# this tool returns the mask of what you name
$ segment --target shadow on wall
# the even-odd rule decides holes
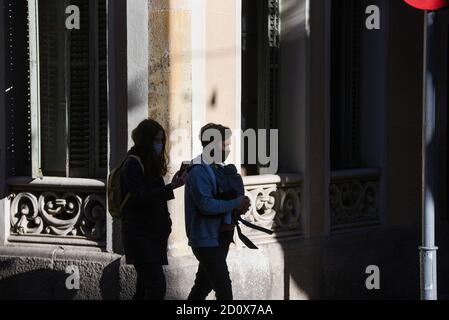
[[[117,259],[105,267],[102,273],[100,280],[100,291],[102,300],[120,300],[121,296],[120,273],[120,263],[121,259]]]
[[[127,290],[133,290],[135,286],[123,286],[124,288],[120,285],[120,258],[105,266],[103,265],[85,265],[78,264],[80,275],[80,290],[69,290],[66,286],[66,282],[70,274],[64,272],[66,266],[72,263],[67,261],[56,261],[54,267],[59,270],[55,270],[41,266],[36,269],[27,271],[28,270],[20,270],[30,263],[25,263],[18,265],[17,258],[12,258],[0,261],[0,275],[4,278],[0,278],[0,300],[66,300],[87,299],[118,300],[122,298],[128,298],[132,296],[133,292],[127,292]],[[96,270],[100,270],[101,275],[99,279],[95,279]],[[93,272],[93,276],[88,275]]]
[[[141,72],[133,77],[128,85],[128,110],[131,111],[146,102],[140,93],[141,92],[145,92],[144,88],[141,87],[145,85],[146,85],[148,81],[145,81],[146,73],[142,72]]]
[[[20,273],[16,274],[0,279],[0,300],[50,300],[54,299],[63,300],[73,300],[76,292],[72,290],[68,290],[65,285],[67,277],[66,272],[47,269],[39,269],[22,272],[13,267],[13,264],[11,260],[7,260],[3,261],[0,261],[0,272],[13,270]]]

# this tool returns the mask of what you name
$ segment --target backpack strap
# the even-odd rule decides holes
[[[128,193],[125,197],[125,198],[122,203],[120,207],[120,211],[122,211],[123,208],[131,196],[131,193]]]
[[[141,158],[135,155],[128,155],[123,161],[121,165],[122,167],[128,158],[133,158],[138,161],[139,164],[141,168],[143,173],[145,172],[143,162],[142,164]],[[120,207],[120,210],[121,212],[124,206],[132,195],[130,192],[128,192]]]
[[[137,160],[141,167],[143,173],[145,172],[143,163],[142,162],[140,158],[141,157],[139,157],[135,155],[129,155],[126,159],[125,157],[125,161],[127,158],[135,158],[133,159]]]
[[[244,225],[248,227],[265,233],[270,235],[274,234],[274,231],[267,229],[257,225],[251,223],[246,220],[245,220],[240,216],[236,219]]]

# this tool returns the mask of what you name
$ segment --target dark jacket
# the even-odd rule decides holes
[[[219,247],[220,229],[221,224],[225,221],[232,221],[231,211],[240,203],[241,199],[225,200],[219,199],[217,192],[217,180],[213,169],[202,160],[201,161],[197,158],[193,161],[200,164],[192,166],[189,170],[185,188],[185,221],[186,233],[191,247]]]
[[[163,178],[151,176],[151,168],[145,168],[146,174],[143,174],[140,164],[136,159],[129,157],[123,165],[121,175],[121,185],[123,196],[130,192],[132,195],[122,209],[122,237],[127,264],[140,264],[151,263],[167,265],[167,242],[171,229],[171,224],[170,213],[168,212],[167,201],[175,198],[171,184],[165,185]]]

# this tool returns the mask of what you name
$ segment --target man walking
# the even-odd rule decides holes
[[[231,280],[226,260],[233,233],[232,215],[246,212],[251,204],[249,198],[243,196],[230,200],[219,200],[217,184],[213,166],[222,167],[224,162],[229,155],[231,132],[229,128],[216,124],[209,124],[201,129],[200,137],[203,148],[202,155],[193,160],[193,165],[189,170],[185,191],[185,215],[186,231],[192,251],[199,262],[195,283],[187,300],[205,300],[209,293],[214,289],[217,300],[233,300]]]

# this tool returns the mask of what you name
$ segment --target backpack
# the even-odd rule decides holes
[[[122,209],[131,196],[131,193],[128,193],[124,198],[121,189],[121,170],[124,164],[129,157],[136,159],[139,163],[144,173],[144,166],[141,160],[138,156],[132,155],[128,155],[120,164],[112,170],[108,177],[107,188],[108,210],[110,214],[113,218],[121,218]]]
[[[220,168],[216,166],[212,165],[212,170],[215,176],[216,186],[217,191],[216,198],[222,200],[232,200],[245,195],[245,192],[243,180],[241,176],[238,172],[234,164],[230,164]]]

